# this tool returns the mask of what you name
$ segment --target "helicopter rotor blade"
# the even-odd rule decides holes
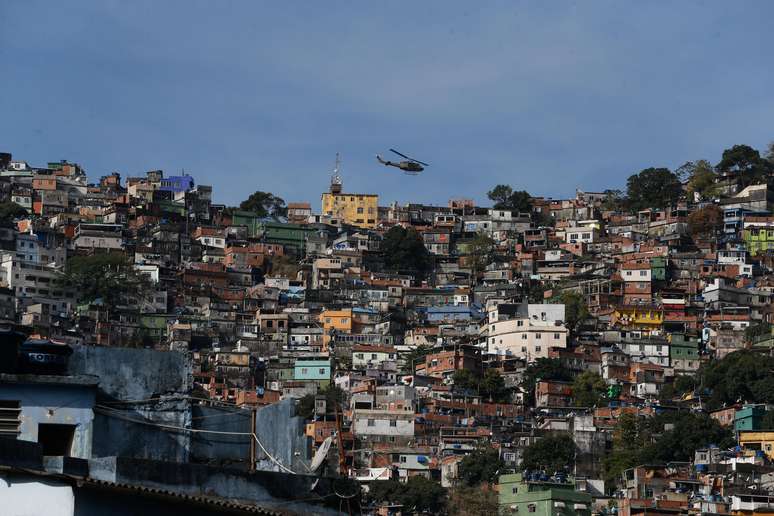
[[[405,155],[401,153],[396,150],[391,148],[390,151],[408,160],[425,166],[429,166],[430,165],[420,161]]]
[[[389,150],[394,153],[400,156],[409,160],[412,160],[409,157],[401,153],[394,149],[390,148]]]

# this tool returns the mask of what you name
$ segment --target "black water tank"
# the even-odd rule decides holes
[[[65,344],[58,344],[46,339],[28,339],[19,346],[18,361],[18,373],[50,374],[57,375],[66,373],[70,355],[73,353],[72,348]]]
[[[0,373],[13,373],[17,372],[18,366],[19,349],[21,344],[26,338],[24,334],[10,330],[0,329]]]

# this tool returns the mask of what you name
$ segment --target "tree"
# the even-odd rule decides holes
[[[487,193],[488,198],[494,202],[493,208],[505,210],[510,210],[518,213],[531,211],[531,195],[525,191],[515,191],[508,185],[499,184]]]
[[[447,504],[447,513],[452,516],[466,516],[493,515],[498,514],[499,509],[497,492],[485,486],[466,487],[462,486],[456,488],[452,491]]]
[[[526,448],[523,453],[521,468],[528,470],[544,470],[547,472],[568,471],[573,469],[575,462],[575,444],[571,436],[566,433],[555,433],[541,438]]]
[[[689,214],[687,220],[690,233],[695,237],[712,237],[722,228],[723,222],[723,212],[718,206],[711,204],[694,211]]]
[[[700,414],[689,412],[667,413],[647,419],[645,423],[651,426],[652,443],[642,449],[641,463],[653,462],[664,463],[678,461],[692,461],[696,449],[703,448],[713,444],[725,449],[733,445],[733,436],[731,430],[721,427],[718,422],[707,414]]]
[[[239,207],[241,210],[254,212],[260,217],[266,217],[270,216],[275,218],[287,215],[287,208],[284,200],[268,192],[256,191],[248,197],[248,199],[242,202]]]
[[[318,392],[318,395],[324,395],[326,399],[326,412],[333,413],[336,404],[343,405],[345,395],[343,390],[336,386],[329,385]],[[312,419],[314,416],[316,394],[307,394],[299,399],[296,405],[296,415],[303,417],[305,419]]]
[[[141,297],[149,290],[149,283],[147,277],[141,274],[134,268],[132,263],[122,253],[107,253],[84,256],[73,256],[67,261],[64,272],[57,282],[64,288],[71,289],[78,293],[78,301],[90,303],[99,300],[110,309],[126,298]]]
[[[630,209],[637,210],[648,208],[661,208],[672,205],[680,198],[682,191],[682,186],[676,175],[666,168],[649,168],[643,170],[638,174],[631,175],[627,181],[627,199]]]
[[[580,324],[589,317],[589,311],[583,295],[574,291],[563,291],[559,297],[559,302],[565,305],[565,322],[571,336],[575,334],[575,332]]]
[[[512,188],[507,185],[499,184],[487,193],[488,198],[496,203],[492,206],[496,209],[500,209],[505,207],[508,203],[513,192]]]
[[[760,337],[765,336],[772,336],[772,324],[763,322],[757,324],[751,325],[746,328],[744,334],[746,341],[752,343]]]
[[[607,386],[603,378],[598,374],[591,371],[586,371],[577,376],[573,383],[572,389],[574,406],[581,407],[596,407],[603,399],[607,391]]]
[[[379,250],[384,254],[385,265],[388,269],[396,272],[413,274],[420,279],[425,277],[432,267],[432,260],[421,236],[413,227],[408,230],[400,226],[394,226],[384,234]]]
[[[626,199],[623,192],[621,190],[613,189],[604,190],[605,197],[602,202],[601,207],[603,210],[612,211],[623,211],[627,209],[626,203]]]
[[[758,151],[747,145],[734,145],[733,147],[724,151],[721,160],[717,166],[718,171],[726,175],[731,175],[736,177],[739,183],[742,188],[754,184],[768,182],[774,169],[772,162],[762,158]]]
[[[505,466],[503,462],[500,458],[498,450],[486,446],[478,449],[463,458],[458,467],[459,478],[465,486],[471,487],[484,483],[491,484],[496,483],[498,474]]]
[[[768,390],[771,373],[774,368],[774,357],[751,350],[741,350],[729,354],[719,360],[712,361],[702,367],[697,374],[699,384],[702,390],[701,394],[707,403],[707,408],[711,410],[737,402],[760,403],[774,403],[774,390]]]
[[[639,464],[650,463],[665,463],[679,461],[688,461],[692,459],[696,449],[703,448],[713,444],[723,448],[732,446],[734,441],[732,432],[728,429],[721,427],[719,423],[707,414],[686,412],[665,412],[653,417],[640,417],[629,414],[621,414],[613,433],[613,449],[604,460],[605,480],[611,483],[618,479],[623,471]]]
[[[675,377],[672,383],[665,384],[661,389],[659,393],[659,399],[662,401],[670,401],[674,399],[682,397],[685,393],[692,392],[696,389],[696,384],[694,376],[681,375]]]
[[[505,380],[497,369],[488,369],[484,374],[481,380],[479,390],[480,394],[485,397],[491,402],[500,403],[506,403],[509,401],[510,393],[508,388],[506,387]]]
[[[700,199],[704,199],[714,197],[718,195],[718,189],[715,183],[717,176],[711,164],[705,160],[699,160],[696,162],[689,162],[691,165],[691,176],[688,178],[687,191],[692,200],[697,193]]]
[[[394,480],[372,482],[369,488],[368,498],[372,501],[379,503],[391,503],[403,505],[405,514],[419,514],[426,512],[439,515],[444,508],[446,500],[446,490],[437,483],[422,476],[411,476],[405,484]]]
[[[620,415],[613,431],[613,450],[603,458],[604,479],[607,485],[612,485],[619,479],[622,472],[638,464],[640,451],[648,439],[645,428],[641,428],[641,418],[629,413],[625,413]]]
[[[22,218],[28,216],[27,210],[17,203],[10,201],[0,203],[0,222],[10,222],[18,218]]]
[[[528,402],[533,403],[536,383],[541,380],[571,381],[573,379],[571,373],[567,370],[559,359],[542,357],[528,365],[525,371],[521,385],[527,392],[528,398]]]
[[[478,394],[479,388],[480,378],[468,369],[461,369],[455,371],[452,376],[454,387],[456,392],[463,393]]]
[[[474,279],[478,272],[479,272],[485,269],[488,264],[492,261],[494,252],[495,244],[494,240],[484,233],[479,233],[470,244],[468,255],[470,262],[470,264],[474,272]]]
[[[765,158],[770,164],[774,165],[774,140],[767,145],[767,151],[765,157]]]

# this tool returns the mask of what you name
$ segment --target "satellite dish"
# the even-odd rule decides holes
[[[311,472],[315,472],[322,464],[326,457],[331,446],[333,438],[329,435],[322,443],[315,453],[315,454],[311,463],[310,470]]]

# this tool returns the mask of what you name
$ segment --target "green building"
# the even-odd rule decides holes
[[[768,251],[774,249],[774,228],[762,227],[752,227],[742,231],[742,238],[745,242],[745,246],[750,255],[754,256]]]
[[[307,236],[311,235],[316,233],[316,229],[303,225],[274,222],[263,222],[261,226],[262,234],[266,243],[283,245],[287,251],[294,251],[298,254],[302,254],[305,249]]]
[[[734,415],[734,427],[735,431],[753,431],[762,430],[762,424],[764,416],[766,412],[765,408],[760,406],[746,406],[741,409],[737,410]]]
[[[658,256],[660,257],[654,257],[650,259],[651,271],[651,275],[652,281],[666,281],[667,277],[667,259],[664,257]]]
[[[233,212],[232,217],[232,224],[239,226],[246,226],[249,237],[254,238],[260,236],[262,229],[262,225],[263,219],[253,212],[238,210]]]
[[[699,339],[695,337],[689,337],[681,333],[672,333],[670,339],[670,364],[675,368],[681,370],[694,370],[698,369],[700,365],[699,344]]]
[[[498,482],[500,514],[528,516],[591,516],[592,497],[588,494],[576,491],[572,477],[565,481],[555,478],[540,480],[524,479],[521,473],[500,475]]]
[[[139,323],[141,334],[157,341],[165,339],[167,335],[167,321],[169,316],[165,314],[140,314]]]

